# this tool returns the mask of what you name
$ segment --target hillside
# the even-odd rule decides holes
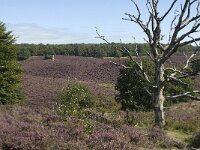
[[[145,149],[170,148],[175,147],[179,149],[184,148],[193,135],[193,132],[197,132],[200,121],[200,103],[196,102],[192,102],[187,104],[180,104],[166,110],[166,115],[169,125],[166,131],[167,135],[158,129],[148,130],[152,127],[153,117],[153,112],[137,112],[130,113],[128,120],[126,113],[119,110],[120,106],[114,100],[115,91],[114,86],[119,72],[120,66],[116,66],[113,62],[120,64],[124,64],[124,59],[103,59],[79,57],[67,56],[56,56],[55,61],[49,60],[43,60],[43,57],[34,57],[21,63],[24,69],[23,86],[27,100],[23,104],[12,106],[0,106],[0,147],[3,149],[141,149]],[[85,110],[91,114],[91,119],[93,127],[89,133],[85,132],[83,124],[78,118],[71,117],[66,120],[57,114],[55,106],[58,91],[73,82],[78,82],[86,85],[95,96],[100,105],[97,108]],[[183,57],[173,59],[180,63]]]

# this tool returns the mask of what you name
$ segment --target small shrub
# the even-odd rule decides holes
[[[84,109],[92,107],[95,103],[93,95],[90,92],[87,87],[79,83],[77,83],[70,85],[68,88],[63,90],[60,94],[58,98],[57,105],[58,112],[65,118],[66,117],[73,116],[78,117],[83,124],[85,131],[85,132],[89,133],[93,128],[94,124],[93,122],[89,117],[85,111],[84,113]]]
[[[78,113],[82,111],[83,109],[92,107],[94,104],[94,100],[92,95],[86,86],[83,85],[78,83],[76,83],[71,85],[66,89],[65,89],[59,94],[57,104],[58,109],[59,113],[65,116],[78,115]]]
[[[53,58],[53,54],[54,56],[55,54],[54,50],[50,49],[46,49],[44,52],[44,59],[52,59]]]
[[[29,50],[21,49],[17,55],[17,60],[22,61],[28,59],[31,55],[31,54]]]
[[[45,54],[44,57],[45,60],[49,59],[53,59],[53,55]]]

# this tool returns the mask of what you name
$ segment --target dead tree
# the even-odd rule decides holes
[[[126,17],[122,19],[131,21],[137,24],[143,31],[146,34],[147,38],[145,41],[149,44],[150,48],[150,52],[147,53],[154,63],[155,67],[154,76],[155,76],[153,81],[149,80],[148,76],[143,69],[142,61],[141,57],[137,54],[137,47],[135,50],[139,61],[134,60],[131,55],[128,49],[125,47],[120,48],[121,51],[126,51],[132,61],[138,65],[139,71],[136,73],[144,79],[153,90],[151,93],[148,91],[152,98],[155,105],[155,125],[162,127],[165,125],[164,109],[163,105],[165,101],[165,99],[170,98],[174,99],[184,96],[196,100],[200,100],[199,98],[194,96],[193,93],[200,93],[199,91],[189,91],[182,94],[165,97],[163,93],[164,88],[166,83],[172,81],[183,84],[186,84],[182,79],[198,74],[197,72],[195,73],[185,71],[188,67],[192,59],[197,53],[200,50],[198,42],[200,41],[200,37],[196,37],[197,34],[193,34],[200,32],[200,0],[184,0],[182,4],[177,6],[178,0],[174,0],[164,14],[161,15],[161,12],[158,11],[158,6],[161,0],[147,0],[146,5],[149,15],[148,20],[145,21],[141,19],[141,11],[139,7],[135,1],[131,0],[135,7],[138,14],[136,15],[125,13]],[[178,48],[189,44],[195,44],[196,49],[192,55],[189,58],[188,56],[182,69],[177,69],[177,67],[172,64],[170,57],[177,52]],[[162,28],[161,23],[163,23],[172,11],[175,11],[174,16],[170,23],[170,31],[169,36],[167,42],[162,42],[164,35],[162,35]],[[98,37],[108,43],[104,36],[101,36],[97,30]],[[171,63],[171,68],[165,66],[166,62]],[[176,6],[181,9],[175,9],[175,5]],[[170,74],[166,73],[170,71]],[[166,1],[161,1],[164,3]]]

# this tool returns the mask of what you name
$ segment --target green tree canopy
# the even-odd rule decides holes
[[[16,60],[17,56],[17,52],[16,48],[14,44],[15,40],[14,36],[13,36],[11,31],[6,31],[6,28],[4,23],[0,22],[0,104],[12,104],[18,102],[20,102],[22,99],[21,85],[20,84],[22,71],[20,65]]]
[[[122,109],[125,110],[127,109],[137,111],[147,111],[152,110],[154,109],[154,105],[151,94],[153,89],[149,88],[148,87],[148,83],[146,82],[137,74],[138,66],[131,62],[128,62],[127,66],[131,68],[124,68],[120,70],[120,76],[119,76],[117,81],[116,88],[119,92],[119,93],[116,97],[117,101],[122,104]],[[194,90],[194,82],[191,78],[187,78],[183,81],[189,85],[183,85],[179,83],[171,81],[166,83],[164,91],[164,95],[167,96],[172,94],[175,95]],[[149,75],[151,81],[152,79],[153,81],[154,74],[154,70],[155,68],[153,62],[147,59],[143,59],[143,64],[145,72]],[[178,98],[175,100],[167,99],[165,105],[165,106],[169,106],[175,103],[184,102],[188,100],[188,98],[187,98],[181,97],[183,98]],[[169,72],[167,73],[165,74],[169,74]]]

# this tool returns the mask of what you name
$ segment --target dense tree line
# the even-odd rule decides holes
[[[31,56],[35,56],[54,55],[52,54],[59,55],[79,56],[90,57],[95,57],[99,58],[106,57],[123,57],[128,55],[124,52],[120,52],[120,51],[116,49],[124,46],[128,49],[129,49],[131,54],[135,56],[135,52],[136,44],[132,44],[130,43],[128,44],[112,43],[112,45],[105,44],[101,43],[103,44],[17,44],[18,50],[19,48],[18,59],[22,60],[28,58]],[[139,54],[142,55],[146,55],[146,54],[150,49],[148,44],[137,44],[137,49]],[[184,51],[185,52],[189,52],[194,50],[194,47],[190,45],[184,47],[179,50],[180,52]]]

